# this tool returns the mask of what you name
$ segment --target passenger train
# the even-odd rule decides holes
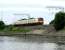
[[[42,18],[32,18],[28,19],[22,19],[15,22],[15,26],[26,26],[37,25],[43,25],[44,23],[44,19]]]

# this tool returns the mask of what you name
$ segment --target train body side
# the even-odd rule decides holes
[[[15,26],[24,26],[27,25],[25,26],[34,25],[43,25],[44,23],[44,22],[43,18],[32,18],[34,19],[30,19],[18,20],[15,24]]]

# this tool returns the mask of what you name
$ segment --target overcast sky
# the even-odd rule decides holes
[[[45,7],[50,6],[55,6],[64,7],[65,9],[65,0],[0,0],[0,17],[2,17],[2,20],[7,24],[13,23],[14,22],[19,19],[23,18],[27,18],[28,16],[23,15],[22,18],[19,14],[19,16],[13,15],[16,13],[25,14],[29,14],[31,18],[32,17],[36,18],[39,17],[43,17],[45,21],[46,24],[47,22],[47,24],[52,20],[54,19],[54,12],[57,10],[50,10],[50,12],[48,8]],[[58,9],[57,11],[59,11]]]

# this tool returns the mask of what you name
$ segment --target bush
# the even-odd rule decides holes
[[[54,26],[56,30],[60,30],[64,28],[65,24],[65,13],[63,12],[60,12],[56,13],[54,21]]]
[[[3,30],[5,27],[5,25],[3,21],[0,21],[0,30]]]
[[[54,24],[54,20],[53,19],[50,23],[50,24]]]

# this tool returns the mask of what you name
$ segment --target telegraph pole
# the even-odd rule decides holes
[[[60,6],[47,6],[46,8],[48,9],[50,14],[53,15],[58,11],[64,12],[64,7]]]
[[[64,7],[58,6],[47,6],[46,8],[50,9],[51,11],[51,9],[54,10],[52,9],[58,10],[62,10],[60,11],[64,12]]]

